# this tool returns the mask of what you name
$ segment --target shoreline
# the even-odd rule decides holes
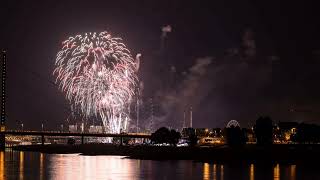
[[[184,147],[162,146],[125,146],[106,144],[84,144],[82,145],[30,145],[16,146],[12,148],[13,150],[39,152],[53,154],[69,154],[78,153],[81,155],[89,155],[93,156],[100,155],[116,155],[125,156],[129,158],[138,159],[161,160],[185,160],[208,161],[248,161],[252,162],[259,161],[296,162],[318,162],[320,159],[319,155],[320,151],[320,144],[280,144],[266,146],[248,145],[240,147],[229,147],[225,145],[213,147]]]

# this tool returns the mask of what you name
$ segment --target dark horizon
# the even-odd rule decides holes
[[[98,1],[89,3],[85,1],[75,2],[52,2],[6,1],[1,4],[0,15],[3,19],[0,31],[0,48],[6,49],[8,66],[7,81],[7,112],[8,118],[6,123],[8,128],[19,128],[22,121],[25,129],[41,129],[41,122],[51,129],[57,129],[70,115],[69,106],[64,96],[56,86],[53,71],[56,54],[61,47],[61,42],[69,37],[81,33],[107,31],[122,38],[134,57],[138,53],[142,53],[142,61],[139,76],[144,85],[143,99],[145,103],[141,117],[145,119],[141,124],[147,124],[150,115],[147,102],[150,97],[154,98],[155,108],[155,123],[159,126],[165,125],[175,127],[182,123],[183,109],[193,106],[193,127],[224,127],[229,120],[237,119],[243,127],[253,123],[261,115],[268,115],[275,121],[293,121],[319,124],[320,119],[319,70],[320,65],[319,26],[317,18],[319,14],[315,5],[301,2],[288,4],[276,1],[255,2],[247,0],[246,1],[218,2],[173,2],[167,1],[155,2],[143,1],[136,3]],[[169,25],[173,28],[167,35],[164,48],[160,50],[161,36],[161,27]],[[252,41],[256,46],[249,46]]]

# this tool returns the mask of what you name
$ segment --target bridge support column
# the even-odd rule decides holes
[[[84,144],[84,136],[82,134],[81,139],[81,144]]]
[[[45,141],[44,135],[41,135],[41,144],[44,145]]]

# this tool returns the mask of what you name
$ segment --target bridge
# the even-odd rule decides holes
[[[0,117],[0,150],[4,149],[5,147],[6,135],[21,136],[40,136],[41,138],[41,142],[44,146],[45,138],[45,136],[58,137],[81,137],[81,141],[82,145],[84,142],[84,137],[120,137],[120,142],[122,145],[122,141],[124,137],[133,138],[148,138],[148,140],[151,136],[150,134],[138,133],[122,133],[118,134],[104,133],[81,133],[57,131],[28,131],[10,130],[6,130],[5,122],[6,120],[6,110],[5,112],[6,104],[6,63],[7,59],[6,56],[6,52],[7,51],[3,50],[0,53],[3,56],[0,56],[2,64],[1,73],[1,93],[0,98],[1,102]]]
[[[10,130],[5,130],[7,131],[2,131],[0,132],[0,136],[12,135],[19,136],[40,136],[41,138],[41,144],[44,145],[45,141],[45,136],[64,137],[81,137],[81,144],[84,144],[84,137],[120,137],[120,143],[122,144],[123,137],[124,138],[137,138],[150,139],[151,135],[150,134],[142,133],[122,133],[118,134],[106,133],[86,133],[72,132],[52,131],[30,131]]]

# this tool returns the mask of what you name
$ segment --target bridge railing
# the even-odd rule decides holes
[[[118,134],[108,133],[99,133],[81,132],[77,132],[59,131],[34,131],[16,130],[8,130],[0,132],[0,134],[22,135],[31,135],[44,136],[42,135],[49,136],[87,136],[106,137],[143,137],[141,138],[145,137],[148,138],[152,135],[151,134],[141,133],[122,133]]]

